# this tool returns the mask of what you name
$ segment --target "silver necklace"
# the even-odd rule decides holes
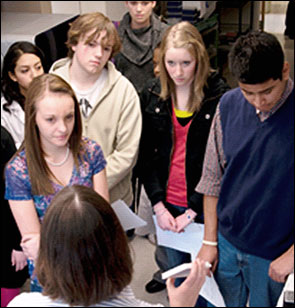
[[[67,147],[67,151],[65,157],[62,161],[58,163],[54,163],[45,158],[46,162],[53,166],[54,166],[58,167],[63,165],[67,160],[69,156],[70,151],[69,148],[70,147]]]

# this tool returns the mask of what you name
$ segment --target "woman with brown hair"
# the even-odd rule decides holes
[[[72,88],[60,77],[49,74],[45,74],[34,79],[27,92],[25,107],[25,139],[24,143],[6,167],[6,186],[5,197],[9,202],[13,214],[22,236],[22,248],[29,260],[29,269],[31,277],[31,290],[41,290],[33,276],[34,262],[38,254],[39,244],[40,224],[49,205],[54,195],[64,187],[77,184],[92,187],[107,200],[109,199],[105,170],[106,163],[100,146],[95,142],[87,138],[82,138],[81,118],[78,103]]]
[[[102,307],[145,307],[162,306],[147,303],[135,298],[129,285],[132,278],[132,261],[126,235],[115,213],[107,201],[98,194],[91,188],[79,185],[67,186],[55,196],[44,218],[41,229],[40,251],[36,266],[36,273],[43,288],[43,293],[23,293],[14,299],[8,306],[13,307],[22,306],[45,307],[91,306]],[[171,306],[192,306],[205,280],[206,272],[205,263],[197,259],[193,264],[191,272],[182,287],[176,289],[172,283],[168,284],[169,297]]]

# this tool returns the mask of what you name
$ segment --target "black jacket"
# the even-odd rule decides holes
[[[166,196],[166,191],[173,148],[172,102],[170,98],[164,101],[159,98],[160,88],[160,83],[158,79],[154,79],[145,88],[141,94],[141,104],[143,116],[143,128],[140,149],[139,160],[140,176],[152,205],[154,205],[160,201],[165,202]],[[208,86],[204,90],[205,95],[202,106],[200,111],[194,114],[188,134],[186,148],[186,175],[187,187],[188,207],[198,213],[197,217],[202,216],[203,210],[203,196],[195,191],[195,188],[201,178],[203,161],[208,137],[212,120],[214,116],[219,99],[229,88],[225,81],[220,77],[218,73],[212,73],[207,80]]]
[[[18,288],[22,286],[25,282],[27,278],[29,278],[27,265],[23,270],[16,272],[15,267],[11,265],[11,254],[13,249],[18,250],[22,250],[20,246],[21,236],[9,206],[8,201],[4,199],[5,186],[4,173],[5,166],[6,164],[14,154],[16,150],[14,142],[10,134],[5,128],[1,126],[1,169],[0,173],[1,177],[1,243],[1,288]]]

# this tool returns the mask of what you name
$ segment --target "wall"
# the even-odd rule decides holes
[[[124,2],[126,1],[106,1],[107,5],[107,10],[106,14],[110,19],[114,21],[118,21],[122,19],[123,15],[127,12],[127,9]]]
[[[127,10],[125,7],[124,1],[51,1],[52,11],[53,14],[64,13],[81,14],[91,12],[96,12],[98,11],[109,17],[112,20],[116,21],[121,19],[123,15]]]
[[[290,1],[265,1],[265,13],[268,14],[268,13],[275,14],[285,14],[287,10],[288,2]]]
[[[127,12],[124,1],[1,1],[1,11],[12,12],[20,12],[41,13],[64,14],[79,14],[98,11],[106,15],[112,20],[116,21],[121,20],[122,16]]]
[[[1,11],[12,12],[21,12],[40,13],[51,13],[51,1],[1,1]]]
[[[107,1],[51,1],[52,11],[52,13],[57,14],[67,13],[74,14],[81,14],[85,13],[98,11],[104,14],[106,14],[106,5]]]
[[[107,1],[80,1],[81,13],[98,12],[100,12],[106,15],[106,13]]]
[[[54,14],[60,14],[64,13],[78,15],[76,14],[80,14],[80,1],[50,1],[53,15]]]

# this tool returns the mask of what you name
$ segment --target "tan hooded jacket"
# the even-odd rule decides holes
[[[139,98],[135,89],[131,82],[118,71],[116,69],[112,62],[107,63],[108,77],[105,85],[97,99],[97,103],[93,108],[88,118],[82,116],[83,130],[83,135],[88,137],[99,143],[102,148],[107,164],[106,170],[111,203],[119,199],[124,200],[128,206],[132,204],[132,188],[131,181],[132,169],[136,163],[142,127],[142,121]],[[69,71],[71,61],[68,57],[57,61],[51,67],[50,72],[60,76],[70,84]]]

